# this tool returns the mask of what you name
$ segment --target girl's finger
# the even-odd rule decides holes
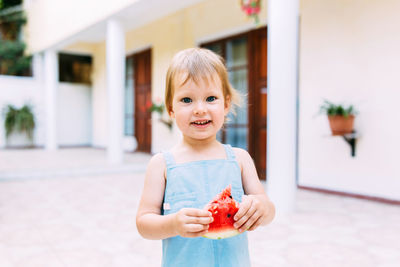
[[[239,220],[234,223],[234,227],[238,229],[242,227],[253,215],[256,211],[257,210],[253,207],[250,207],[247,211],[247,213],[242,216]]]
[[[247,221],[246,221],[244,225],[242,225],[239,229],[240,232],[242,232],[251,228],[254,224],[260,217],[260,213],[256,212],[254,212],[252,216],[251,215]]]
[[[196,224],[207,225],[213,222],[213,217],[201,217],[187,216],[187,221],[185,221],[189,224]]]
[[[240,220],[248,211],[251,208],[252,204],[252,199],[244,195],[243,196],[243,200],[241,204],[240,205],[238,212],[235,214],[234,219],[236,221]]]
[[[252,231],[259,227],[261,225],[262,217],[260,216],[253,224],[248,230],[248,231]]]
[[[207,210],[198,209],[192,208],[185,208],[184,211],[185,215],[195,217],[212,217],[212,213]]]
[[[209,227],[208,225],[196,224],[186,224],[185,227],[186,232],[195,233],[203,231],[208,229]]]

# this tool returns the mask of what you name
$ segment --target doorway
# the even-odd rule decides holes
[[[125,105],[125,135],[135,135],[137,142],[137,147],[136,151],[151,153],[152,128],[151,121],[151,113],[149,110],[149,106],[152,102],[151,97],[151,49],[143,51],[127,57],[126,62],[127,66],[126,71],[127,75],[126,80]]]

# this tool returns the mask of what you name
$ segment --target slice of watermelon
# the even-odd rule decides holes
[[[234,222],[235,222],[233,218],[239,208],[239,203],[232,198],[231,191],[231,185],[229,185],[208,204],[207,204],[205,208],[212,213],[213,218],[213,222],[209,226],[208,233],[204,237],[212,239],[222,239],[232,237],[241,233],[233,226]]]

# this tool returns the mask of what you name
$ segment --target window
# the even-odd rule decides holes
[[[241,95],[242,100],[241,107],[236,109],[236,116],[230,113],[228,116],[228,120],[217,136],[218,140],[224,143],[230,144],[233,146],[242,148],[248,150],[248,103],[247,99],[248,91],[248,70],[247,47],[247,36],[240,36],[237,37],[219,41],[204,45],[203,47],[211,50],[222,56],[225,60],[229,78],[231,84]]]
[[[74,55],[61,53],[58,55],[59,61],[59,82],[81,83],[86,84],[91,84],[92,56]]]
[[[125,103],[124,108],[124,134],[127,136],[133,136],[134,134],[134,78],[134,66],[133,57],[128,57],[126,60],[126,71],[125,84],[124,99]]]

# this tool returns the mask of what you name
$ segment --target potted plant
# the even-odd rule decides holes
[[[35,120],[31,105],[26,104],[19,109],[12,105],[8,105],[4,108],[3,113],[5,117],[4,125],[6,132],[6,138],[9,139],[12,133],[23,134],[28,138],[31,146],[33,141],[33,133],[35,126]]]
[[[325,100],[324,104],[320,107],[320,113],[325,113],[328,117],[329,122],[332,134],[333,135],[343,135],[352,133],[354,125],[354,120],[356,113],[355,109],[354,109],[353,105],[346,107],[340,104],[335,104],[326,100]]]
[[[151,112],[155,112],[159,114],[159,121],[168,127],[169,130],[172,130],[173,122],[170,118],[165,118],[164,115],[165,107],[163,103],[162,102],[161,98],[157,97],[155,102],[149,102],[147,105],[149,111]]]

